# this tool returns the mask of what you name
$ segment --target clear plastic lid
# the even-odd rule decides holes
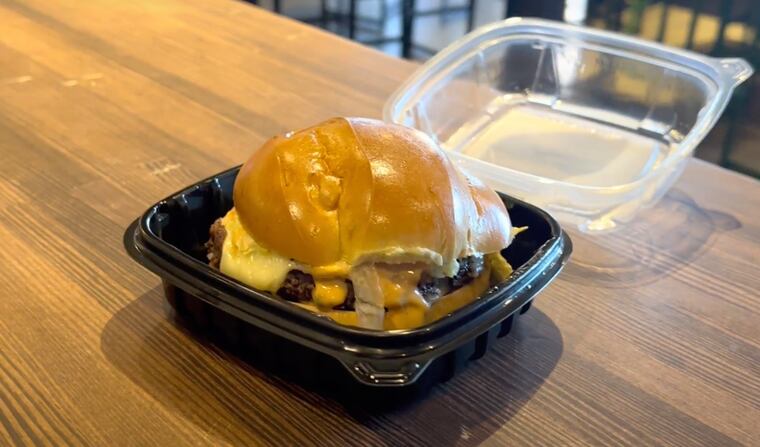
[[[688,158],[722,113],[734,88],[752,74],[752,67],[743,59],[717,59],[613,33],[539,20],[515,18],[485,26],[457,41],[423,65],[385,104],[384,119],[417,128],[432,136],[456,162],[497,189],[545,208],[559,219],[590,232],[608,230],[630,219],[637,211],[656,202],[675,181]]]

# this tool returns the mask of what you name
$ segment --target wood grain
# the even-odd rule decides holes
[[[0,0],[0,241],[0,444],[5,445],[551,445],[712,445],[760,445],[760,274],[760,183],[695,160],[663,201],[624,232],[593,238],[573,233],[577,253],[568,268],[493,352],[413,406],[382,412],[352,405],[264,373],[214,345],[194,336],[171,320],[157,278],[130,260],[121,247],[122,230],[149,204],[190,183],[240,162],[268,136],[337,115],[379,116],[384,100],[415,66],[239,2],[218,0],[90,1]]]

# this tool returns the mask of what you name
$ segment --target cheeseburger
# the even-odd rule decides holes
[[[416,328],[438,319],[479,298],[489,287],[511,275],[511,267],[499,252],[510,244],[513,231],[507,211],[497,194],[478,180],[457,169],[429,137],[413,129],[369,119],[335,118],[310,128],[270,139],[241,167],[233,189],[234,208],[212,225],[207,246],[210,264],[230,276],[254,288],[271,293],[345,325],[384,330]]]

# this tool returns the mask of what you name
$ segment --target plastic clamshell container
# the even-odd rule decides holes
[[[281,298],[252,289],[209,266],[206,261],[204,244],[207,240],[210,224],[232,207],[232,189],[239,167],[197,183],[152,206],[125,231],[124,243],[128,253],[141,264],[161,277],[167,298],[179,316],[198,323],[243,345],[242,350],[266,357],[265,364],[297,365],[293,369],[330,381],[336,370],[348,371],[360,384],[385,387],[401,387],[413,384],[422,376],[429,376],[425,383],[435,382],[450,377],[464,364],[485,354],[489,343],[508,333],[517,314],[528,310],[533,298],[560,272],[572,250],[570,239],[548,214],[531,205],[503,196],[515,226],[529,226],[503,253],[516,270],[509,279],[491,288],[476,301],[437,321],[418,329],[390,331],[378,331],[342,326],[327,318],[312,313]]]
[[[590,232],[608,230],[629,220],[637,211],[657,201],[676,180],[689,157],[723,112],[735,87],[750,76],[753,70],[743,59],[717,59],[618,34],[547,21],[515,18],[482,27],[447,47],[417,70],[385,104],[384,120],[417,128],[430,135],[457,163],[496,189],[544,208],[560,220]]]

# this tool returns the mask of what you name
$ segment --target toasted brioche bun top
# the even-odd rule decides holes
[[[451,276],[456,272],[458,258],[471,255],[497,252],[509,244],[511,236],[510,220],[504,205],[496,193],[479,181],[456,168],[430,138],[416,130],[375,120],[351,118],[335,118],[307,129],[271,139],[253,154],[240,170],[234,188],[234,204],[244,228],[261,245],[272,251],[306,265],[339,271],[364,262],[423,262],[442,275]]]

